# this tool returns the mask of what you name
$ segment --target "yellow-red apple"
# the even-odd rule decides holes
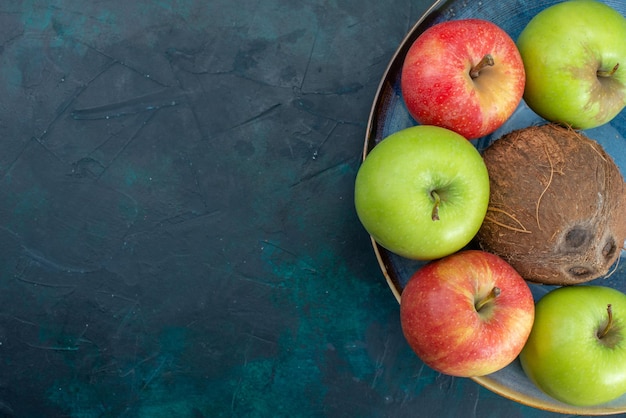
[[[401,73],[401,92],[409,113],[420,124],[441,126],[452,130],[469,139],[475,139],[491,133],[501,126],[513,113],[522,99],[525,85],[525,71],[521,56],[514,41],[505,31],[495,24],[481,19],[461,19],[439,23],[425,30],[413,43],[406,54]]]
[[[442,373],[455,376],[470,377],[486,375],[506,367],[519,355],[531,331],[534,319],[534,301],[529,286],[513,267],[496,255],[478,250],[465,250],[424,265],[412,276],[401,294],[400,311],[402,329],[405,337],[410,346],[425,364]]]

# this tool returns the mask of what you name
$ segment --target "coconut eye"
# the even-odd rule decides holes
[[[574,249],[581,247],[587,243],[591,236],[591,234],[589,230],[579,226],[576,226],[568,231],[565,237],[565,243],[566,247]]]
[[[607,241],[602,250],[602,254],[606,259],[610,259],[615,253],[617,247],[616,246],[613,237],[609,237]]]
[[[581,279],[584,278],[594,272],[592,270],[591,272],[588,268],[581,266],[577,266],[569,269],[569,273],[577,279]]]

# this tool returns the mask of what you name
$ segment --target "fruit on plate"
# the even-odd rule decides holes
[[[400,311],[402,329],[407,342],[424,363],[442,373],[455,376],[474,377],[489,374],[507,366],[516,358],[522,349],[531,330],[534,318],[534,301],[527,283],[509,264],[496,255],[478,250],[464,250],[457,253],[429,263],[422,267],[412,276],[401,294]]]
[[[570,0],[551,6],[535,15],[523,30],[518,39],[517,44],[524,62],[527,77],[524,98],[529,107],[545,119],[583,129],[596,127],[611,121],[626,104],[626,19],[611,7],[601,2],[589,0]]]
[[[462,19],[439,23],[425,30],[414,42],[406,54],[401,73],[401,92],[409,113],[421,124],[441,126],[455,131],[468,139],[479,138],[496,130],[511,116],[521,101],[525,83],[524,66],[516,45],[507,33],[494,23],[478,19]]]
[[[358,216],[364,227],[376,242],[390,251],[407,258],[425,260],[439,258],[460,250],[472,240],[484,219],[489,199],[489,181],[486,167],[481,156],[472,144],[459,134],[444,128],[433,126],[420,125],[403,129],[390,135],[377,144],[366,157],[358,171],[355,183],[355,205]]]
[[[615,289],[607,287],[586,285],[580,286],[561,287],[551,291],[537,302],[533,327],[527,342],[520,355],[520,362],[529,379],[547,394],[565,403],[580,406],[589,406],[608,402],[626,393],[626,295]]]
[[[480,248],[501,255],[526,279],[533,282],[558,285],[569,285],[587,282],[607,274],[618,258],[626,238],[626,188],[620,170],[599,143],[574,130],[553,123],[520,129],[505,135],[497,140],[482,153],[489,172],[491,191],[489,209],[477,237]]]

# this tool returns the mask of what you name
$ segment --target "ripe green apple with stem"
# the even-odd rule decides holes
[[[602,286],[585,285],[558,288],[549,292],[537,302],[535,310],[535,319],[532,330],[524,348],[520,354],[520,362],[527,376],[541,389],[549,395],[565,403],[578,406],[590,406],[605,403],[617,398],[626,392],[626,295],[618,290]]]
[[[355,183],[355,207],[361,223],[375,241],[388,250],[406,258],[425,260],[440,258],[455,252],[467,245],[477,233],[485,217],[489,200],[489,182],[488,173],[482,157],[473,145],[462,136],[448,129],[434,126],[420,125],[400,130],[386,137],[369,152],[358,171]]]
[[[524,99],[531,109],[547,120],[568,125],[578,129],[587,129],[599,126],[612,120],[626,106],[626,18],[610,6],[594,0],[569,0],[546,8],[533,17],[518,37],[517,44],[525,66],[526,80]]]

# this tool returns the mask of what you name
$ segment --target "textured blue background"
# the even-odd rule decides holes
[[[0,417],[545,417],[554,415],[524,407],[485,390],[470,380],[445,377],[427,368],[411,353],[400,332],[397,303],[382,278],[367,236],[357,220],[352,203],[353,180],[359,165],[369,110],[379,81],[398,44],[429,5],[427,1],[288,0],[130,1],[67,0],[63,1],[3,0],[0,11]]]

